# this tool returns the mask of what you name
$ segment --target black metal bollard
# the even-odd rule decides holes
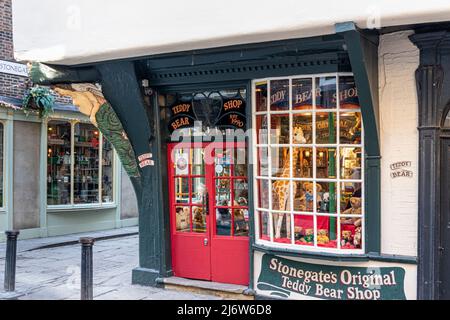
[[[94,242],[94,238],[88,237],[80,238],[81,248],[82,246],[81,259],[81,300],[93,300],[93,253],[92,249]]]
[[[16,264],[17,242],[18,236],[20,232],[15,230],[5,231],[7,237],[6,252],[5,270],[4,281],[4,290],[8,292],[15,291],[15,286]]]

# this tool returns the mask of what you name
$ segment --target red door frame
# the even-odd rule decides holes
[[[233,211],[235,207],[233,203],[231,207],[225,206],[231,210],[231,221],[230,228],[231,236],[218,235],[216,231],[216,208],[222,206],[216,206],[215,199],[215,183],[217,178],[214,170],[216,149],[245,148],[245,143],[232,143],[228,142],[220,143],[214,142],[204,143],[172,143],[168,145],[169,170],[168,174],[169,184],[169,206],[172,248],[172,263],[175,276],[213,281],[218,282],[248,285],[249,277],[249,236],[234,236],[234,216]],[[172,155],[174,149],[186,148],[190,149],[201,148],[205,151],[205,158],[204,175],[206,190],[208,191],[209,213],[206,217],[206,233],[182,232],[176,232],[175,206],[176,208],[175,196],[174,171]],[[234,176],[230,174],[229,179],[230,192],[234,193],[233,181],[237,179],[249,181],[246,176]],[[189,162],[189,196],[192,194],[191,179],[196,176],[191,176],[191,165]],[[191,208],[195,205],[189,202]],[[190,222],[192,219],[192,213],[190,213]],[[235,195],[231,195],[233,201]],[[192,222],[190,226],[192,231]],[[207,245],[204,244],[207,239]]]

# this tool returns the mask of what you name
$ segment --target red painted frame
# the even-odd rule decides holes
[[[220,179],[226,179],[230,181],[230,200],[234,201],[234,180],[248,180],[247,176],[233,176],[234,164],[230,165],[230,176],[222,178],[215,176],[215,149],[229,149],[246,148],[244,143],[234,143],[228,142],[220,143],[214,142],[212,143],[172,143],[168,145],[169,170],[168,174],[169,184],[169,206],[172,247],[172,260],[174,275],[182,277],[245,285],[248,285],[249,277],[249,236],[234,236],[234,209],[248,209],[248,206],[234,206],[233,202],[230,206],[216,206],[215,199],[215,180]],[[196,177],[204,177],[206,189],[209,197],[209,215],[206,215],[206,233],[192,233],[192,212],[190,211],[190,232],[176,232],[175,207],[180,206],[199,206],[191,203],[192,189],[192,179]],[[189,183],[189,202],[183,204],[175,202],[175,178],[176,178],[172,154],[174,150],[183,148],[188,149],[202,148],[205,152],[204,161],[204,175],[191,175],[192,170],[191,163],[189,163],[189,171],[187,176]],[[231,236],[225,235],[218,235],[216,231],[216,208],[226,208],[231,210],[231,223],[230,228]],[[206,238],[207,245],[203,245]]]

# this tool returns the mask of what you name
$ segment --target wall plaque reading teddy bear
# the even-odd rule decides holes
[[[411,161],[400,161],[398,162],[392,163],[390,166],[391,171],[390,175],[392,179],[402,177],[412,178],[413,176],[413,171],[404,168],[411,167]]]

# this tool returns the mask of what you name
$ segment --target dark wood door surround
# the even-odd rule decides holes
[[[411,40],[420,50],[420,64],[416,72],[419,114],[418,128],[419,132],[419,208],[418,238],[418,299],[450,299],[450,245],[449,212],[449,175],[450,165],[449,144],[450,132],[444,128],[444,120],[450,109],[450,29],[435,29],[431,31],[429,26],[425,29],[416,28],[414,35],[409,36]]]

